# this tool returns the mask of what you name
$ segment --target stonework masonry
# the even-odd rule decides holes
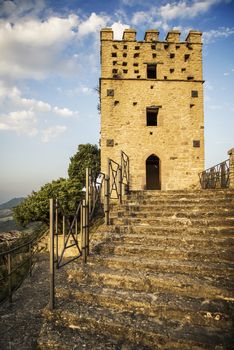
[[[167,35],[165,41],[159,41],[159,32],[155,30],[147,30],[143,41],[136,41],[136,32],[133,28],[125,30],[123,34],[123,40],[113,40],[113,33],[111,29],[107,28],[101,30],[101,72],[100,85],[101,107],[101,167],[103,172],[107,172],[107,158],[120,161],[120,151],[122,150],[130,157],[130,189],[135,190],[142,190],[147,188],[147,159],[151,156],[157,157],[158,177],[159,189],[165,190],[186,189],[198,184],[198,173],[204,170],[204,124],[203,101],[202,52],[201,33],[197,31],[190,31],[185,41],[180,42],[180,31],[170,31]]]

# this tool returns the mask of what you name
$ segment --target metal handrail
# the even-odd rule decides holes
[[[33,269],[35,262],[33,262],[33,258],[38,251],[38,243],[44,235],[46,233],[44,233],[38,237],[35,237],[24,243],[0,253],[0,259],[4,259],[5,256],[7,259],[7,272],[6,276],[2,277],[0,281],[8,280],[8,298],[10,303],[12,302],[12,298],[13,292],[14,292],[20,287],[27,275],[28,272],[30,276],[31,277]],[[23,278],[19,281],[19,283],[14,286],[12,286],[12,275],[21,268],[29,262],[29,268],[27,272]],[[25,254],[26,258],[19,264],[16,267],[12,268],[12,255],[16,255],[14,254]],[[26,247],[28,250],[28,252],[21,252],[15,253],[25,247]],[[6,297],[0,301],[1,302],[5,301]],[[34,251],[34,249],[36,245],[36,249]]]
[[[55,299],[55,264],[58,269],[81,257],[83,258],[83,262],[86,263],[89,252],[90,237],[89,236],[90,223],[94,215],[97,204],[99,201],[99,207],[104,207],[105,222],[108,226],[110,222],[109,216],[110,208],[110,199],[118,199],[121,203],[122,199],[122,187],[125,186],[129,189],[129,157],[123,152],[121,152],[121,165],[112,159],[108,159],[108,174],[100,173],[96,178],[93,174],[91,168],[86,168],[86,189],[85,198],[78,203],[76,213],[69,228],[67,236],[65,232],[65,226],[66,218],[63,214],[63,229],[64,243],[60,257],[58,255],[58,237],[59,233],[58,216],[59,203],[53,199],[50,199],[50,301],[49,306],[52,311],[54,309]],[[74,246],[75,244],[78,251],[78,255],[63,262],[65,250]],[[80,225],[81,247],[79,245],[78,241],[77,222],[79,218]],[[72,235],[74,242],[73,244],[67,245],[71,235]],[[75,225],[75,235],[73,231]],[[56,236],[56,241],[54,240]]]
[[[208,189],[223,188],[227,188],[229,187],[230,179],[230,163],[229,159],[226,160],[214,166],[209,168],[198,174],[199,176],[200,184],[202,189]]]

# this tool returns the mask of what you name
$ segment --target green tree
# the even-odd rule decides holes
[[[85,186],[85,179],[86,167],[87,167],[91,168],[95,177],[96,178],[100,172],[100,151],[97,146],[98,145],[86,144],[81,144],[78,146],[78,150],[77,152],[74,156],[70,158],[70,162],[68,170],[68,174],[70,179],[75,179],[82,183],[83,186]]]
[[[61,178],[53,181],[42,186],[40,190],[31,194],[13,210],[15,221],[23,226],[34,221],[40,221],[49,224],[49,199],[52,198],[57,199],[63,208],[66,215],[71,215],[75,213],[78,203],[82,196],[82,189],[85,184],[85,167],[92,167],[96,178],[100,171],[100,153],[98,148],[96,145],[86,144],[78,145],[78,151],[74,156],[70,158],[70,162],[68,171],[69,177],[68,179]]]
[[[68,179],[60,178],[60,179],[53,181],[42,186],[40,190],[31,194],[19,205],[13,209],[14,218],[18,223],[22,225],[26,225],[30,222],[37,221],[41,221],[47,224],[49,223],[49,198],[57,198],[64,211],[65,214],[74,214],[78,203],[81,198],[82,194],[82,185],[77,181],[72,179]]]

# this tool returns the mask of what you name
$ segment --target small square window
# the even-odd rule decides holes
[[[156,45],[151,45],[151,49],[154,50],[156,50]]]
[[[112,89],[107,89],[107,96],[114,96],[114,90]]]
[[[117,57],[117,53],[112,53],[112,57]]]
[[[127,53],[123,53],[123,57],[127,57]]]
[[[181,68],[181,72],[185,72],[186,70],[186,68]]]
[[[185,54],[184,57],[184,61],[187,62],[189,60],[190,56],[190,54]]]
[[[157,126],[158,124],[158,110],[160,110],[156,107],[152,108],[148,107],[150,108],[146,108],[146,125],[149,126]]]
[[[154,58],[156,58],[157,54],[156,56],[156,53],[153,53],[152,56]]]
[[[112,73],[115,74],[119,73],[118,72],[118,70],[116,69],[112,69]]]
[[[176,45],[176,49],[179,49],[180,47],[180,45]]]
[[[127,66],[127,62],[123,62],[122,64],[123,66]]]
[[[199,148],[200,146],[200,140],[193,140],[193,147],[195,148]]]
[[[125,68],[123,71],[124,74],[127,74],[128,72],[127,68],[126,70]]]
[[[136,67],[140,65],[137,63],[133,63],[133,67],[134,66]]]
[[[139,50],[140,48],[140,46],[135,46],[135,50]]]
[[[107,139],[106,142],[106,146],[109,147],[114,147],[114,140],[112,139]]]
[[[140,54],[138,53],[134,53],[134,56],[133,57],[135,58],[140,56]]]
[[[117,45],[115,44],[112,45],[114,49],[118,49]]]
[[[123,49],[127,49],[128,47],[129,46],[125,45],[124,44]]]
[[[117,61],[113,61],[113,65],[116,65],[117,63]]]
[[[133,70],[135,71],[133,72],[138,74],[139,72],[139,70]]]
[[[147,78],[150,79],[155,79],[157,78],[156,69],[156,64],[147,64]]]
[[[169,45],[167,44],[165,44],[164,47],[166,49],[168,49]]]
[[[174,72],[174,68],[171,68],[170,71],[170,73],[173,73]]]
[[[175,56],[175,54],[174,53],[170,53],[170,58],[174,58]]]
[[[196,98],[194,97],[198,97],[198,91],[196,90],[192,90],[191,93],[191,97]]]

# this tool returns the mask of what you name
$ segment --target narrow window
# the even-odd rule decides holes
[[[190,55],[189,54],[185,54],[184,56],[184,60],[186,63],[189,59]]]
[[[152,65],[154,64],[147,64],[147,78],[150,79],[156,79],[157,75],[156,74],[156,64]]]
[[[156,53],[153,53],[152,56],[154,58],[156,58],[157,54],[156,56]]]
[[[146,120],[147,126],[157,126],[158,124],[158,119],[157,121],[158,113],[158,108],[156,107],[152,108],[148,107],[147,109],[146,107]]]
[[[174,72],[174,68],[171,68],[170,71],[170,73],[173,73]]]

